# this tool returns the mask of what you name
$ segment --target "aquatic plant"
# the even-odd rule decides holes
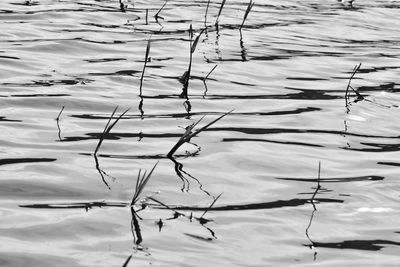
[[[146,171],[142,174],[141,175],[142,170],[140,168],[139,170],[137,178],[136,183],[134,194],[132,198],[131,205],[132,206],[136,204],[139,199],[141,193],[151,177],[151,176],[154,171],[154,170],[158,164],[158,161],[153,167],[149,173],[147,175],[147,171]]]
[[[215,23],[215,25],[218,25],[219,21],[219,18],[222,12],[222,10],[226,2],[226,0],[222,0],[219,10]]]
[[[147,63],[149,60],[149,56],[151,40],[149,39],[147,43],[146,51],[145,55],[143,68],[140,80],[139,93],[140,100],[138,108],[141,114],[142,120],[143,118],[144,113],[143,108],[143,104],[142,89],[144,77],[145,70],[147,65]]]
[[[140,88],[139,86],[140,97],[142,94],[142,90],[144,75],[147,64],[147,63],[149,60],[149,56],[151,41],[151,39],[149,39],[147,43],[147,45],[145,55],[143,68],[140,80]]]
[[[354,77],[356,73],[360,68],[361,67],[361,63],[360,63],[354,67],[350,77],[348,81],[347,87],[345,93],[345,103],[347,108],[349,104],[348,101],[350,96],[349,93],[349,89],[353,89],[352,90],[357,96],[357,101],[363,100],[364,98],[360,93],[351,86],[351,82]]]
[[[201,128],[193,132],[194,127],[206,116],[204,116],[201,118],[196,122],[186,127],[185,132],[175,145],[172,148],[168,153],[166,157],[171,158],[173,155],[179,148],[181,146],[185,143],[190,142],[191,138],[192,138],[197,135],[204,130],[224,117],[232,112],[233,111],[229,111]]]
[[[131,229],[135,242],[136,245],[139,245],[143,240],[139,223],[138,218],[140,218],[137,214],[138,210],[137,212],[134,208],[135,203],[136,204],[140,197],[140,195],[151,177],[152,174],[158,163],[158,161],[153,167],[149,173],[147,175],[147,171],[145,171],[142,175],[141,173],[141,169],[139,169],[139,170],[136,182],[135,190],[130,204],[130,208],[132,217],[131,224]]]
[[[104,175],[109,176],[107,173],[100,168],[98,159],[97,154],[105,138],[110,132],[111,130],[118,122],[129,110],[130,109],[128,109],[121,114],[112,124],[111,121],[116,112],[118,108],[118,105],[113,111],[101,135],[100,135],[98,143],[93,154],[95,160],[96,168],[101,176],[103,183],[110,189],[111,189],[107,182],[106,181]]]
[[[254,5],[254,2],[251,0],[250,1],[245,12],[243,20],[241,25],[239,29],[241,31],[242,28],[244,24],[246,19],[247,19],[247,17],[251,10]]]
[[[207,78],[208,80],[208,78],[211,74],[216,68],[218,65],[215,65],[203,79],[204,82]]]
[[[204,99],[207,94],[208,90],[208,89],[206,81],[208,78],[218,65],[215,65],[203,79],[202,77],[202,81],[204,85],[205,89],[203,96]]]
[[[66,106],[63,106],[60,111],[58,115],[55,120],[56,120],[58,131],[58,136],[60,141],[62,141],[61,134],[61,129],[59,124],[60,118],[61,115],[65,107]]]
[[[211,209],[216,202],[221,196],[224,193],[222,193],[220,194],[215,198],[214,199],[212,203],[210,205],[203,213],[199,218],[197,218],[202,225],[208,222],[210,220],[204,219],[205,214]]]
[[[204,18],[205,18],[204,23],[205,25],[207,22],[207,17],[210,1],[211,0],[208,0],[205,13]]]
[[[127,267],[132,257],[132,253],[126,260],[123,265],[122,267]]]
[[[309,235],[309,231],[311,227],[314,217],[315,213],[317,210],[315,203],[315,198],[321,188],[320,182],[321,174],[321,160],[320,162],[319,160],[317,185],[313,194],[310,200],[311,205],[312,203],[313,209],[313,210],[311,214],[308,226],[306,228],[305,233],[307,238],[310,242],[311,244],[309,245],[310,249],[313,249],[314,247],[314,242]],[[315,260],[317,253],[315,250],[314,255],[314,260]]]
[[[166,5],[168,0],[166,0],[163,5],[154,16],[155,20],[158,21],[158,17],[159,18],[163,19],[163,17],[159,16],[160,12],[163,10]]]
[[[198,35],[196,37],[194,41],[192,40],[193,38],[193,32],[192,25],[190,25],[189,32],[190,44],[189,63],[187,71],[186,70],[180,79],[180,81],[183,85],[182,92],[180,95],[180,98],[188,98],[188,89],[192,64],[192,59],[193,53],[194,53],[198,43],[201,35],[204,31],[204,29],[202,29]]]

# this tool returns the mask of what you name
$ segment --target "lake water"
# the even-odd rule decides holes
[[[355,1],[352,7],[334,0],[321,1],[313,0],[256,1],[240,31],[248,1],[227,0],[215,25],[222,1],[210,1],[206,17],[207,1],[170,0],[154,19],[165,1],[124,1],[122,11],[118,0],[36,0],[30,1],[8,0],[0,2],[0,128],[1,132],[0,161],[0,266],[398,266],[400,245],[399,175],[400,171],[400,66],[399,1]],[[193,137],[170,157],[165,156],[185,132],[185,128],[201,119],[192,132],[230,111],[231,112]],[[139,170],[148,172],[159,162],[135,204],[131,206]],[[181,97],[184,80],[182,76],[188,69],[191,44],[200,36],[193,52],[187,99]],[[113,111],[118,106],[111,123],[130,108],[106,135],[102,134]],[[149,58],[145,60],[146,46],[151,38]],[[360,62],[360,67],[350,81],[353,70]],[[141,95],[139,88],[145,61]],[[195,36],[189,37],[191,24]],[[350,80],[349,95],[344,97]],[[95,149],[104,137],[96,154]]]

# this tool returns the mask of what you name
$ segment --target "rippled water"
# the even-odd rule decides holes
[[[123,13],[117,0],[28,1],[13,0],[0,2],[0,102],[1,151],[0,164],[0,266],[228,266],[344,266],[397,266],[400,245],[399,212],[400,123],[399,115],[400,39],[398,18],[400,5],[398,1],[355,1],[353,7],[335,1],[257,1],[239,32],[248,1],[227,0],[215,25],[221,1],[211,1],[205,21],[207,1],[168,1],[156,21],[154,17],[165,1],[130,1]],[[206,115],[193,129],[198,129],[231,110],[233,111],[194,137],[169,159],[166,155],[190,125]],[[149,171],[159,162],[140,196],[142,201],[130,208],[139,169]],[[190,45],[199,33],[200,38],[193,56],[187,98],[181,98],[183,75],[189,64]],[[105,137],[97,153],[94,152],[115,106],[117,110],[110,123],[130,108]],[[151,44],[140,96],[140,81],[145,60],[146,45],[150,38]],[[345,92],[353,69],[358,63],[363,63],[350,82],[350,94],[346,104]],[[195,34],[191,41],[189,30],[191,23]]]

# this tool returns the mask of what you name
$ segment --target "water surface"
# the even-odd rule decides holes
[[[335,1],[257,1],[239,31],[248,2],[232,0],[226,2],[215,26],[221,1],[211,1],[205,18],[207,1],[168,1],[156,21],[154,17],[165,1],[127,1],[122,11],[118,1],[105,0],[59,1],[13,1],[0,3],[0,84],[1,171],[0,186],[0,265],[7,266],[156,266],[344,266],[395,266],[399,259],[400,238],[398,200],[400,187],[398,182],[400,139],[399,107],[400,41],[398,15],[400,4],[396,1],[356,1],[352,7]],[[185,144],[170,159],[166,155],[190,125],[205,116],[195,130],[230,111],[230,113]],[[141,195],[142,201],[130,208],[139,169],[149,170],[159,162]],[[182,98],[182,76],[188,68],[191,41],[201,32],[193,57],[187,98]],[[110,115],[119,106],[111,121],[130,108],[105,138],[97,154],[97,169],[94,153]],[[351,90],[346,106],[345,93],[353,67],[363,63],[350,83],[361,99]],[[139,90],[148,39],[152,42],[145,70],[141,95]],[[195,35],[192,40],[189,35],[190,24]]]

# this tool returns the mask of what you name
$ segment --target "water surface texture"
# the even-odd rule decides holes
[[[399,263],[400,239],[399,181],[400,165],[400,37],[399,2],[387,0],[355,1],[352,7],[337,1],[257,0],[240,30],[248,1],[227,0],[220,11],[222,1],[153,0],[149,1],[85,0],[9,0],[0,2],[0,173],[0,266],[348,266],[395,266]],[[190,139],[168,158],[168,153],[192,124],[198,122],[192,130],[196,131],[224,114],[225,116]],[[146,176],[158,164],[132,206],[139,171]],[[109,125],[112,130],[103,132],[116,106]],[[183,75],[187,71],[192,57],[190,75]],[[147,60],[145,53],[150,40]]]

